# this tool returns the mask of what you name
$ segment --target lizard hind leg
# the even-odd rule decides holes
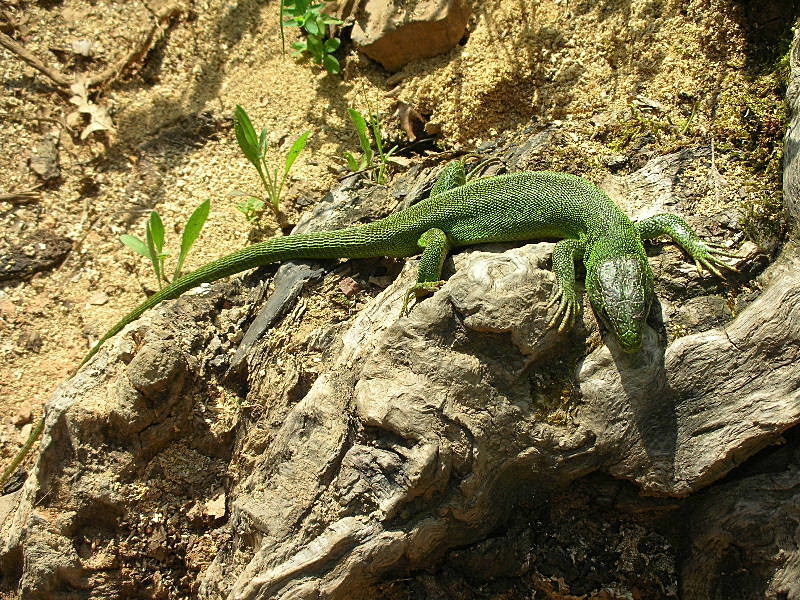
[[[419,262],[417,282],[407,292],[404,299],[401,315],[407,315],[409,311],[409,305],[412,301],[433,293],[439,289],[445,282],[440,278],[444,261],[450,249],[450,242],[443,230],[432,228],[423,233],[417,243],[423,250]]]

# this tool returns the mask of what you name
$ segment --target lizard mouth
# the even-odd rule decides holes
[[[627,353],[634,353],[638,351],[642,348],[642,335],[637,332],[630,331],[622,334],[618,334],[618,339],[623,350]]]

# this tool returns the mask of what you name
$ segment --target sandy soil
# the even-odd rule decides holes
[[[74,247],[63,264],[28,280],[3,282],[0,291],[0,458],[5,463],[18,449],[56,386],[65,379],[98,337],[156,286],[148,264],[118,242],[120,233],[142,235],[148,211],[157,207],[167,226],[169,245],[174,254],[182,225],[199,202],[212,198],[212,216],[186,267],[193,268],[246,244],[253,236],[232,192],[257,190],[257,175],[237,148],[230,118],[236,103],[246,107],[257,127],[266,126],[279,156],[307,128],[315,132],[294,170],[284,205],[290,221],[325,193],[341,173],[342,153],[359,147],[345,110],[350,106],[381,111],[391,134],[400,135],[394,110],[398,97],[441,127],[440,147],[471,149],[503,132],[558,120],[565,139],[563,154],[541,157],[541,168],[570,171],[602,181],[613,158],[649,143],[654,153],[716,142],[716,168],[727,183],[701,211],[741,210],[743,204],[755,205],[777,188],[775,131],[782,123],[781,87],[755,72],[739,3],[714,1],[614,0],[599,3],[551,0],[535,3],[500,0],[477,3],[467,42],[446,55],[410,64],[401,72],[399,91],[386,84],[391,75],[361,57],[346,44],[342,54],[346,77],[333,76],[281,54],[275,2],[198,0],[179,3],[180,14],[151,53],[95,100],[108,108],[118,130],[109,139],[95,134],[84,140],[60,125],[74,108],[49,80],[5,50],[0,50],[0,73],[5,89],[0,101],[0,193],[31,188],[41,182],[28,165],[34,148],[50,133],[58,138],[61,180],[43,187],[39,202],[20,206],[0,202],[0,235],[5,253],[31,231],[44,230],[71,238]],[[95,72],[121,59],[151,27],[154,17],[143,2],[31,2],[20,0],[0,3],[15,26],[3,29],[48,63],[66,73]],[[75,40],[91,40],[93,59],[76,57],[69,47]],[[275,221],[267,214],[256,235],[276,235]],[[766,157],[759,166],[746,159],[751,148],[765,150]]]

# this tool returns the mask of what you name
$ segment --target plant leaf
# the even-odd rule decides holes
[[[74,95],[68,100],[77,106],[77,111],[88,115],[90,120],[88,125],[84,128],[80,135],[81,139],[86,139],[93,131],[108,131],[109,138],[114,136],[115,130],[113,122],[105,107],[96,104],[89,99],[89,89],[85,76],[78,76],[75,81],[70,87],[70,90]]]
[[[355,172],[359,170],[359,163],[353,154],[348,151],[345,152],[345,157],[347,161],[348,167],[350,171]]]
[[[182,236],[180,252],[177,265],[173,279],[177,279],[180,276],[185,259],[189,252],[192,246],[199,236],[209,215],[210,209],[210,200],[207,199],[197,207],[187,221]]]
[[[306,145],[308,140],[313,131],[309,130],[302,134],[294,143],[286,157],[284,174],[288,174],[293,164]]]
[[[148,249],[147,244],[137,237],[129,234],[120,235],[120,241],[129,248],[146,258],[150,258],[150,253]]]
[[[323,65],[329,73],[333,74],[337,74],[341,72],[341,68],[339,62],[333,55],[329,54],[325,54],[323,58]]]
[[[318,37],[314,35],[309,35],[306,40],[308,50],[317,61],[317,62],[321,62],[324,54],[322,40]]]
[[[239,211],[243,213],[247,220],[252,223],[257,221],[259,213],[263,211],[265,204],[261,198],[250,196],[246,201],[239,203],[236,207]]]
[[[148,222],[146,226],[146,241],[149,254],[157,280],[160,289],[161,288],[162,278],[162,274],[159,255],[154,243],[150,222]]]
[[[254,196],[250,196],[246,202],[242,203],[249,211],[260,211],[264,209],[265,203],[262,199]]]
[[[267,135],[268,137],[268,132],[267,128],[262,128],[259,138],[259,157],[263,157],[266,156],[266,152],[268,143]]]
[[[314,36],[319,36],[321,32],[320,31],[317,21],[314,19],[308,19],[305,23],[304,27],[308,33]]]
[[[330,38],[325,41],[324,46],[324,50],[329,53],[331,53],[335,51],[339,48],[341,44],[341,40],[338,38]]]
[[[352,121],[355,125],[361,147],[368,165],[371,162],[373,154],[365,120],[362,114],[357,109],[348,108],[348,112]]]
[[[241,105],[237,105],[234,114],[234,125],[237,141],[241,149],[250,162],[260,171],[261,167],[259,163],[259,151],[258,138],[249,116]]]
[[[158,252],[158,254],[161,254],[163,250],[165,237],[165,229],[161,218],[157,211],[153,210],[150,215],[149,224],[149,228],[151,232],[154,245]]]

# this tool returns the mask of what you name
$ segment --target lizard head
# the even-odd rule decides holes
[[[586,289],[590,300],[601,322],[614,334],[625,352],[635,352],[641,348],[646,320],[648,314],[653,293],[653,276],[646,258],[637,254],[628,253],[591,262],[587,266]]]

